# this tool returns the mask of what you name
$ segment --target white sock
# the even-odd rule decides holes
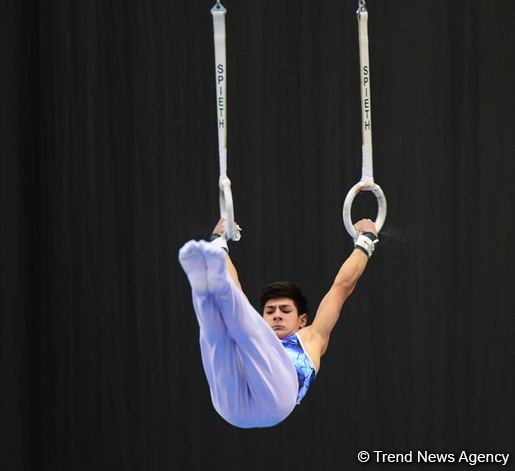
[[[209,292],[214,293],[219,293],[225,286],[228,280],[228,275],[226,267],[226,261],[227,253],[221,248],[217,247],[212,244],[202,241],[200,242],[201,248],[207,268],[207,283]]]
[[[207,273],[207,266],[202,252],[202,248],[199,242],[191,240],[182,247],[179,252],[179,261],[189,280],[192,290],[198,293],[203,293],[208,292]]]

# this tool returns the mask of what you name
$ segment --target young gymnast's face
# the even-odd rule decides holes
[[[306,314],[299,315],[293,300],[286,298],[280,298],[267,301],[263,310],[263,318],[274,331],[280,340],[289,336],[306,326],[307,318]]]

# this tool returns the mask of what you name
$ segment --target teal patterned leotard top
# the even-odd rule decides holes
[[[305,351],[301,342],[297,334],[294,334],[282,340],[281,341],[292,361],[296,369],[299,385],[299,389],[296,401],[297,404],[299,404],[307,392],[316,375],[316,370],[312,361]]]

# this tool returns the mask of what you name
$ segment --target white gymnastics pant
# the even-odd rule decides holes
[[[179,251],[179,260],[189,279],[192,289],[193,304],[200,328],[200,344],[203,367],[209,384],[212,402],[216,411],[229,423],[240,428],[265,427],[273,426],[285,419],[295,407],[298,390],[298,382],[295,367],[277,336],[231,279],[226,269],[226,252],[204,241],[189,241]]]

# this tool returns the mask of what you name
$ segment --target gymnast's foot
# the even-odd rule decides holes
[[[192,290],[198,293],[205,293],[209,292],[207,278],[207,266],[204,259],[202,247],[201,245],[202,241],[199,242],[191,240],[182,247],[179,252],[179,261],[189,280]]]
[[[209,292],[215,294],[219,294],[227,285],[229,278],[226,267],[226,259],[227,255],[224,250],[209,243],[200,240],[201,249],[207,269],[207,283]]]

